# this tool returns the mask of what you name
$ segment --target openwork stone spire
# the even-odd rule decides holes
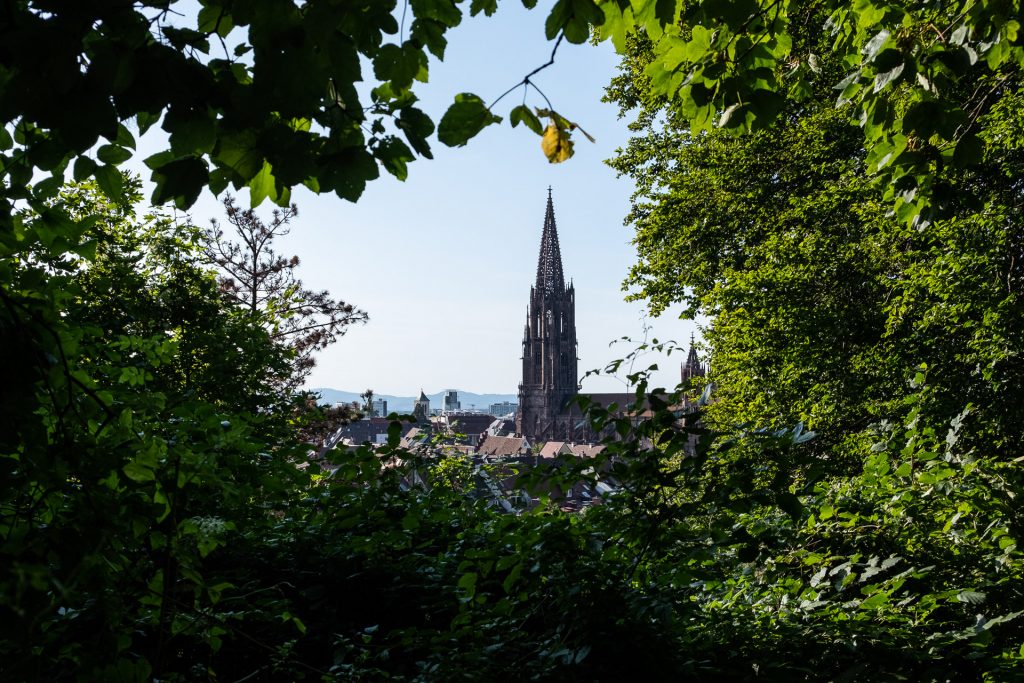
[[[536,289],[546,293],[561,292],[565,289],[561,257],[550,187],[549,186],[546,212],[538,262]]]
[[[519,406],[516,419],[516,432],[532,440],[572,439],[578,418],[571,415],[570,402],[578,393],[577,345],[575,323],[575,291],[572,283],[565,285],[550,188],[538,263],[537,282],[531,289],[523,342],[523,379],[519,386]]]

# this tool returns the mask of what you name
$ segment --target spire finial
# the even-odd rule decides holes
[[[547,293],[563,291],[565,287],[556,225],[551,194],[551,186],[548,190],[548,197],[538,264],[536,289]]]

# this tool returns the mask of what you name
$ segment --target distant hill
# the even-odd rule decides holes
[[[491,404],[505,401],[517,402],[518,398],[516,394],[478,394],[456,389],[462,409],[471,409],[486,411]],[[322,403],[326,404],[358,402],[362,403],[361,392],[353,392],[328,388],[314,388],[309,390],[320,394]],[[374,394],[374,398],[387,401],[389,411],[411,413],[417,396],[398,396],[382,394]],[[442,391],[427,395],[433,408],[439,408],[445,391]]]

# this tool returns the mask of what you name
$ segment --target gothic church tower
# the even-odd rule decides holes
[[[548,197],[535,284],[531,290],[523,343],[523,377],[519,389],[519,406],[516,416],[516,431],[531,441],[566,440],[571,439],[573,427],[566,405],[578,393],[577,354],[574,289],[572,283],[565,285],[550,187]]]

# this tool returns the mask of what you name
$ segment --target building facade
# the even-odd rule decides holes
[[[531,289],[522,350],[523,373],[516,416],[516,432],[534,442],[572,438],[574,421],[568,409],[569,403],[578,394],[577,345],[575,325],[575,292],[572,283],[565,283],[551,192],[549,188],[535,283]]]
[[[449,389],[444,392],[442,400],[442,414],[452,412],[459,411],[461,408],[461,404],[458,398],[457,390]]]
[[[413,415],[419,423],[428,421],[431,413],[429,400],[421,388],[421,392],[418,399],[414,402]]]
[[[514,402],[505,401],[489,404],[488,413],[495,416],[502,417],[509,415],[513,415],[518,409],[518,404]]]
[[[565,284],[553,204],[549,189],[535,283],[531,289],[522,350],[522,380],[519,386],[519,400],[515,421],[516,433],[534,443],[557,441],[582,442],[595,440],[609,434],[595,434],[574,400],[579,394],[575,316],[575,292],[572,282]],[[592,404],[602,407],[617,415],[629,415],[638,421],[651,412],[646,398],[637,403],[636,393],[589,393],[585,395]],[[684,385],[696,384],[708,374],[708,365],[701,361],[697,353],[695,342],[692,337],[687,361],[681,367],[681,379]],[[687,411],[691,409],[690,399],[684,398],[679,408]]]

